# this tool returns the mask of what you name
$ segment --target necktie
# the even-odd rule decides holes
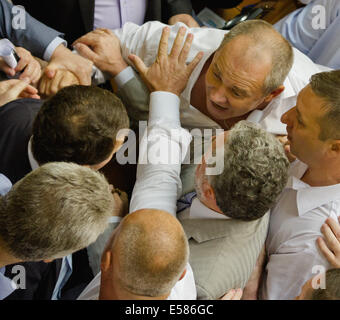
[[[185,194],[182,198],[180,198],[177,202],[177,213],[179,213],[186,209],[187,208],[191,206],[193,200],[197,195],[196,191]]]

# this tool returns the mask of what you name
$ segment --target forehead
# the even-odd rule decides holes
[[[242,36],[239,36],[224,45],[215,55],[212,65],[220,71],[223,79],[238,82],[246,86],[251,86],[262,87],[265,79],[271,70],[271,56],[269,52],[264,50],[260,51],[259,47],[255,46],[253,42],[246,37]]]
[[[327,112],[323,107],[324,103],[325,105],[325,100],[315,94],[309,85],[302,89],[298,95],[296,107],[297,111],[297,115],[303,120],[307,122],[316,122]]]

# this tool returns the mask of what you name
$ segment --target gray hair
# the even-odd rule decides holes
[[[225,45],[238,36],[245,36],[252,40],[253,44],[249,49],[257,49],[257,51],[270,51],[272,59],[272,69],[265,79],[263,89],[264,95],[267,95],[282,85],[292,66],[294,58],[293,51],[291,44],[267,22],[263,20],[249,20],[241,23],[232,28],[230,32],[226,33],[222,41],[218,50],[222,49]]]
[[[328,72],[323,72],[316,74],[311,77],[310,84],[313,91],[316,95],[324,99],[325,103],[323,107],[326,109],[326,113],[319,119],[319,124],[321,129],[319,139],[324,141],[328,139],[340,139],[340,70],[336,70]]]
[[[287,173],[289,164],[282,146],[280,142],[271,134],[252,123],[245,121],[239,121],[229,133],[224,151],[224,169],[221,175],[211,176],[210,181],[212,187],[215,193],[217,205],[225,215],[236,219],[247,220],[254,220],[263,216],[272,206],[286,184],[288,175]]]
[[[8,194],[0,200],[0,239],[2,244],[9,253],[22,261],[31,261],[58,258],[83,248],[94,242],[107,226],[108,220],[114,209],[114,199],[109,189],[109,185],[103,175],[88,168],[74,164],[61,162],[46,164],[33,171],[14,185]]]

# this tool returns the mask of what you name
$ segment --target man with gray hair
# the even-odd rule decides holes
[[[223,157],[224,168],[221,174],[213,176],[207,175],[206,171],[211,164],[210,154],[203,157],[202,164],[198,165],[195,174],[195,186],[197,197],[193,193],[189,202],[187,198],[179,201],[187,203],[186,208],[177,214],[189,239],[190,251],[190,263],[194,272],[199,299],[216,299],[232,288],[243,288],[247,285],[244,298],[253,298],[258,284],[252,280],[257,260],[263,258],[260,254],[266,238],[269,220],[268,210],[272,207],[285,185],[287,178],[287,170],[289,163],[286,157],[282,146],[274,136],[256,125],[246,121],[241,121],[230,130],[221,135],[216,137],[216,141],[212,143],[212,152]]]
[[[174,40],[177,32],[192,33],[195,37],[187,61],[190,62],[198,52],[203,51],[203,57],[190,78],[186,88],[181,95],[181,121],[184,128],[221,128],[228,129],[239,120],[248,120],[259,123],[266,130],[275,134],[286,135],[285,127],[280,121],[280,117],[296,100],[297,93],[307,84],[311,75],[321,71],[309,58],[291,46],[270,24],[262,20],[251,20],[239,24],[229,31],[207,28],[195,28],[189,29],[180,23],[169,27],[170,45]],[[162,30],[165,25],[158,22],[149,22],[141,26],[127,22],[122,29],[111,31],[103,29],[93,31],[77,40],[75,46],[79,53],[92,60],[97,67],[113,76],[118,88],[118,93],[126,106],[132,123],[148,119],[148,88],[136,79],[137,75],[127,63],[129,58],[144,79],[141,61],[148,67],[154,62]],[[149,89],[153,85],[152,80],[149,84]]]
[[[114,210],[115,204],[109,185],[103,175],[90,169],[74,164],[61,162],[46,164],[28,174],[26,177],[17,182],[7,194],[0,197],[0,298],[3,299],[13,291],[15,287],[8,278],[3,275],[5,266],[19,262],[57,259],[86,247],[97,239],[97,238],[106,228]],[[1,179],[1,190],[4,182],[10,186],[8,180]]]

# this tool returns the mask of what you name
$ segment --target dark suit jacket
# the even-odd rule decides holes
[[[19,99],[0,107],[0,171],[8,177],[13,184],[22,178],[32,170],[28,159],[27,146],[32,133],[32,126],[34,119],[40,108],[43,102],[42,100],[30,99]],[[50,263],[38,262],[31,262],[19,263],[26,269],[26,290],[17,289],[5,300],[31,300],[36,299],[43,300],[47,300],[51,299],[56,282],[58,278],[61,266],[61,259],[57,259]],[[73,262],[73,271],[71,277],[62,289],[62,299],[76,299],[90,281],[94,276],[89,265],[86,248],[72,254]],[[17,274],[12,272],[13,264],[6,267],[6,276],[13,279]]]
[[[50,1],[42,0],[13,0],[14,5],[15,4],[23,5],[30,14],[35,18],[52,28],[65,33],[65,38],[68,42],[68,46],[81,36],[93,30],[94,16],[94,0],[54,0]],[[182,13],[192,14],[191,0],[149,0],[146,15],[146,21],[154,20],[158,20],[166,23],[171,16]]]

